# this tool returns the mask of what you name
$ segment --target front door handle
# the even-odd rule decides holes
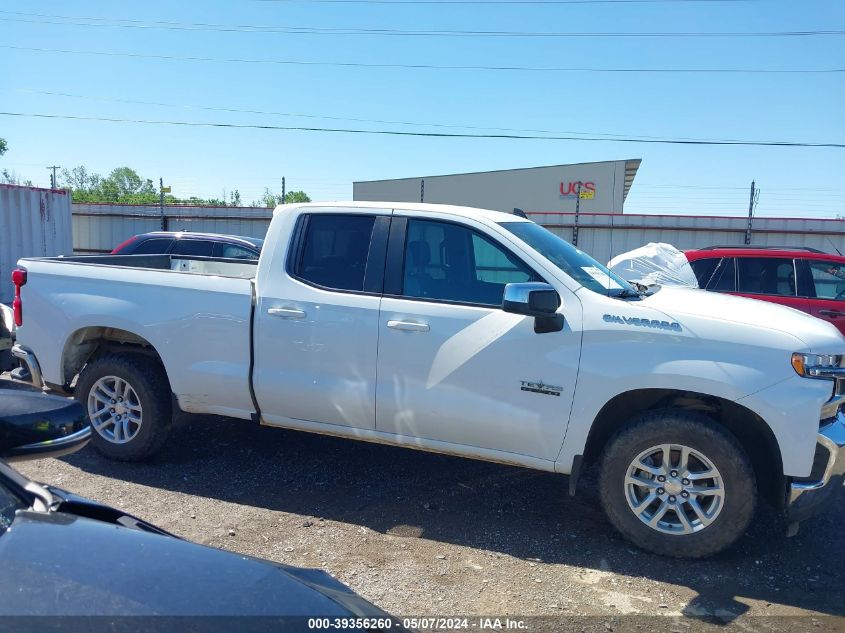
[[[416,322],[410,322],[394,320],[389,320],[387,323],[387,327],[398,330],[416,332],[428,332],[430,328],[428,324]]]
[[[292,319],[302,319],[306,317],[306,313],[305,311],[293,308],[271,308],[267,310],[268,315]]]
[[[824,309],[819,311],[820,315],[834,318],[842,316],[845,316],[845,312],[840,311],[836,310],[830,310]]]

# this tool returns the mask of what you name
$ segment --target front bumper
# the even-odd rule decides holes
[[[834,417],[820,427],[817,437],[817,448],[813,476],[807,479],[793,479],[790,485],[787,507],[787,515],[790,520],[796,523],[808,518],[822,509],[831,493],[845,481],[845,415],[839,410]]]

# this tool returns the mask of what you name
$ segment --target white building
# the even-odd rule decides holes
[[[537,167],[506,170],[359,182],[353,182],[353,199],[357,201],[380,201],[440,203],[462,205],[497,210],[510,213],[516,208],[527,212],[575,212],[576,200],[580,198],[580,213],[622,213],[624,202],[642,159],[623,160]]]

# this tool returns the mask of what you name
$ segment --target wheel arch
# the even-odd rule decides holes
[[[67,338],[62,352],[60,370],[64,389],[68,391],[73,380],[90,360],[101,355],[114,352],[121,353],[133,353],[142,354],[155,360],[162,368],[167,377],[167,372],[162,358],[155,346],[143,337],[127,330],[105,326],[88,326],[77,329]]]
[[[759,492],[767,501],[777,508],[783,507],[785,501],[786,485],[780,448],[774,433],[767,423],[755,412],[731,400],[703,393],[670,389],[650,388],[629,391],[617,395],[604,405],[593,422],[584,448],[582,468],[586,468],[597,461],[610,438],[631,419],[645,412],[660,409],[678,409],[703,413],[732,433],[749,456],[757,479]]]

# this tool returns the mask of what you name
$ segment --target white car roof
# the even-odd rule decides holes
[[[527,222],[531,221],[515,215],[497,211],[456,205],[421,203],[368,201],[358,201],[336,202],[316,202],[280,205],[274,210],[274,214],[287,209],[315,208],[324,209],[328,208],[349,209],[387,209],[413,211],[424,211],[444,213],[463,217],[482,218],[492,222]]]

